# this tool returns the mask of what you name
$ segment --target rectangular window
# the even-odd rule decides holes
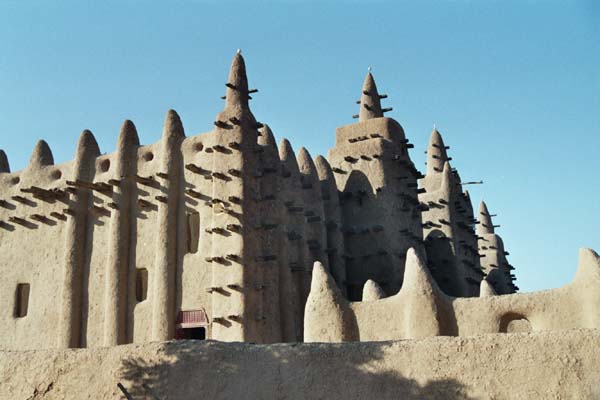
[[[14,314],[16,318],[21,318],[26,316],[28,312],[28,308],[30,289],[30,285],[27,283],[21,283],[17,285],[16,291],[15,302],[15,307]]]
[[[200,217],[198,212],[187,213],[187,249],[188,253],[195,253],[198,251],[200,230]]]
[[[148,272],[146,268],[136,269],[136,300],[139,302],[145,301],[147,297],[148,283]]]

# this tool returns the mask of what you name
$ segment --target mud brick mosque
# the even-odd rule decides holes
[[[486,204],[482,202],[476,213],[458,172],[452,167],[442,135],[434,128],[427,149],[427,166],[424,176],[414,165],[409,155],[410,144],[400,123],[386,116],[380,101],[388,96],[379,93],[371,72],[365,78],[358,103],[357,122],[337,128],[335,145],[326,156],[312,157],[304,147],[295,151],[287,139],[277,144],[269,127],[256,121],[248,104],[255,89],[249,89],[244,59],[238,51],[233,60],[226,85],[223,109],[215,118],[213,131],[187,137],[178,115],[171,109],[166,116],[161,140],[154,144],[140,145],[133,121],[123,122],[115,153],[102,154],[90,130],[81,132],[73,161],[55,165],[49,145],[38,141],[27,168],[11,173],[6,155],[0,151],[0,335],[1,347],[15,350],[112,346],[180,338],[263,343],[306,341],[369,341],[433,336],[600,327],[599,258],[592,250],[581,250],[579,271],[572,284],[548,291],[519,294],[503,242],[497,234]]]

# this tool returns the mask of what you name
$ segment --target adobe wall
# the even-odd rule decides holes
[[[240,343],[198,342],[173,342],[130,345],[99,349],[31,351],[27,352],[0,351],[0,399],[124,399],[116,385],[120,382],[135,399],[188,399],[282,398],[289,399],[442,399],[446,400],[487,399],[538,399],[561,398],[591,399],[600,397],[598,382],[600,378],[600,332],[596,330],[573,330],[571,331],[482,335],[468,338],[437,337],[428,339],[373,343],[252,345]]]
[[[423,177],[409,157],[410,145],[399,122],[383,116],[390,108],[381,108],[381,98],[371,73],[366,76],[359,104],[359,122],[338,128],[329,160],[300,148],[296,154],[287,139],[277,148],[272,131],[255,119],[248,104],[255,89],[249,89],[244,61],[240,53],[234,57],[226,86],[225,105],[215,118],[213,131],[188,137],[176,111],[167,112],[160,141],[141,146],[134,123],[124,121],[114,153],[102,154],[91,132],[85,130],[80,137],[73,160],[56,166],[47,143],[39,141],[28,165],[23,171],[11,172],[6,155],[0,150],[0,276],[0,340],[6,348],[25,349],[111,346],[173,339],[183,313],[202,314],[209,339],[266,343],[303,340],[305,307],[311,288],[314,261],[330,272],[342,296],[358,301],[367,287],[365,298],[377,300],[383,294],[397,296],[404,282],[407,249],[412,248],[424,253],[423,238],[435,224],[451,242],[448,256],[437,248],[427,250],[433,275],[446,292],[459,296],[477,295],[481,274],[472,226],[475,222],[468,194],[463,193],[458,173],[450,169],[441,136],[429,145],[428,172],[419,189],[417,180]],[[29,284],[28,315],[16,316],[18,286]],[[490,272],[496,264],[509,269],[503,254],[484,246]],[[358,314],[384,301],[350,307]],[[503,294],[511,288],[495,286],[496,291]],[[444,157],[431,158],[439,148]],[[450,280],[455,291],[444,284],[444,279]],[[507,269],[501,277],[511,276]]]
[[[305,341],[314,342],[371,341],[396,340],[406,338],[418,338],[441,335],[446,336],[466,336],[488,333],[523,331],[559,331],[567,329],[586,328],[600,329],[600,318],[598,311],[600,304],[600,257],[593,250],[580,249],[578,271],[572,283],[557,289],[521,294],[496,295],[487,281],[482,281],[482,298],[457,298],[448,296],[440,290],[426,266],[424,255],[410,249],[407,254],[403,287],[398,294],[388,297],[364,302],[349,302],[340,294],[331,277],[323,267],[315,263],[311,293],[308,299],[305,314]]]

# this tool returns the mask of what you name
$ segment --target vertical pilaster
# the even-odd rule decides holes
[[[264,333],[262,335],[265,343],[282,342],[282,327],[287,327],[290,322],[291,307],[285,307],[289,302],[291,281],[284,281],[288,276],[291,280],[291,273],[286,276],[287,262],[287,254],[283,238],[283,208],[280,191],[281,167],[273,133],[268,126],[264,125],[258,138],[258,143],[262,149],[259,154],[260,169],[260,192],[258,206],[260,237],[260,249],[263,255],[277,257],[273,261],[261,268],[259,274],[262,278],[262,286],[256,288],[261,296],[262,312],[267,318],[263,322]]]
[[[117,205],[111,212],[109,247],[109,254],[105,277],[104,326],[104,346],[113,346],[126,343],[127,327],[127,311],[129,263],[129,258],[131,242],[130,238],[132,221],[131,211],[132,207],[132,181],[123,178],[134,174],[136,151],[139,141],[136,129],[133,123],[127,119],[122,126],[117,145],[117,153],[115,169],[116,182],[113,186],[113,203]]]
[[[302,341],[303,330],[304,303],[301,299],[301,292],[302,282],[306,279],[305,275],[309,274],[306,268],[306,261],[309,257],[306,245],[304,212],[305,206],[302,193],[299,169],[295,155],[291,145],[287,139],[283,139],[279,146],[279,156],[282,166],[282,181],[281,200],[285,208],[285,238],[287,250],[287,261],[291,272],[292,286],[291,294],[294,319],[293,326],[295,341]]]
[[[154,293],[152,315],[152,340],[161,341],[172,339],[174,335],[175,319],[175,297],[177,258],[178,207],[179,203],[181,171],[181,144],[184,137],[184,130],[178,114],[173,110],[169,110],[166,117],[163,130],[161,157],[161,172],[166,178],[162,180],[163,199],[158,201],[157,231],[156,240],[156,252],[154,268]]]
[[[305,267],[308,273],[304,275],[301,290],[301,296],[302,304],[304,304],[310,291],[310,285],[312,274],[312,270],[314,262],[318,261],[327,268],[328,262],[325,251],[327,240],[324,225],[324,216],[323,203],[320,184],[315,165],[308,151],[302,146],[298,152],[297,159],[300,173],[301,183],[301,193],[304,203],[304,219],[305,225],[306,243],[308,250],[308,259],[306,260]]]
[[[315,158],[315,164],[321,185],[321,189],[325,219],[324,223],[326,229],[327,243],[324,251],[327,255],[329,268],[333,277],[343,294],[346,295],[346,270],[344,261],[342,257],[344,253],[344,244],[343,235],[341,231],[342,221],[341,211],[339,201],[339,194],[331,168],[325,157],[319,156]]]
[[[90,205],[91,197],[90,189],[78,187],[72,192],[68,204],[68,208],[64,211],[68,216],[65,232],[65,263],[61,299],[61,306],[58,331],[58,348],[75,348],[81,345],[82,293],[82,271],[86,254],[88,209]],[[78,142],[73,172],[73,179],[88,182],[93,180],[95,172],[95,159],[100,153],[95,139],[90,131],[85,130],[81,135]]]

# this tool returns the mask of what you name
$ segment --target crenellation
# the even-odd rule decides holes
[[[389,297],[367,301],[348,303],[345,299],[335,295],[335,291],[322,283],[332,280],[327,271],[314,269],[313,282],[318,281],[311,292],[305,315],[306,337],[315,342],[376,341],[439,336],[468,336],[497,333],[527,332],[587,328],[598,329],[600,322],[596,311],[600,301],[598,286],[600,279],[600,256],[592,250],[580,249],[577,274],[571,283],[561,288],[531,293],[496,295],[492,287],[484,279],[480,297],[452,297],[442,292],[426,267],[424,256],[411,249],[407,253],[404,286],[398,294]],[[325,328],[322,321],[352,321],[352,324],[335,323]]]

